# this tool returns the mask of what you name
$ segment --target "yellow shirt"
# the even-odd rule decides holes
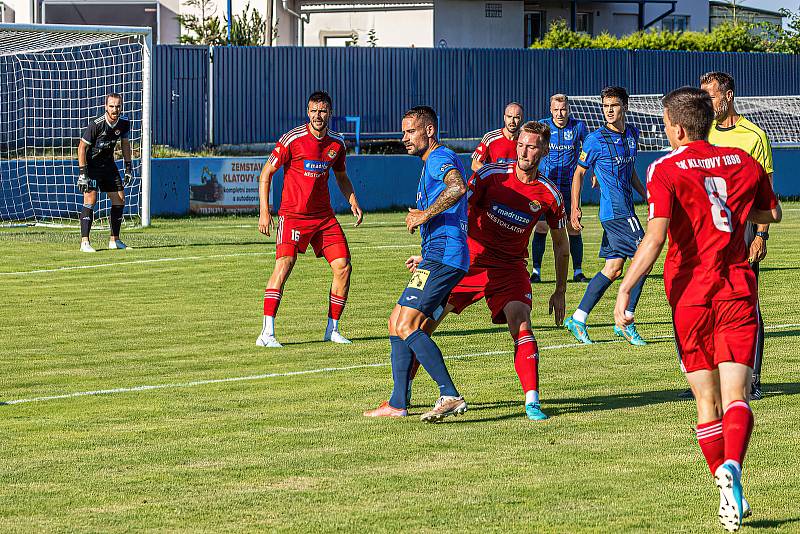
[[[733,126],[726,128],[718,127],[716,120],[712,124],[708,139],[709,143],[716,146],[736,147],[745,151],[760,163],[767,173],[773,173],[773,162],[771,146],[764,131],[743,116],[739,116],[739,118]]]

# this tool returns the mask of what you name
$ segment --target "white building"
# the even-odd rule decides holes
[[[727,15],[719,1],[699,0],[625,0],[621,1],[541,0],[250,0],[250,7],[259,11],[264,19],[271,22],[277,33],[276,45],[333,46],[370,46],[370,36],[374,37],[375,45],[388,47],[517,48],[527,46],[543,36],[552,21],[563,19],[576,30],[595,35],[605,31],[613,35],[624,35],[642,28],[705,31]],[[4,22],[35,22],[81,24],[109,24],[152,27],[155,43],[177,43],[181,31],[176,15],[196,13],[196,9],[187,7],[184,0],[0,0],[0,16]],[[741,5],[736,9],[742,20],[780,20],[780,14]],[[235,16],[244,10],[247,0],[213,0],[216,14],[222,18],[228,11],[228,2]]]

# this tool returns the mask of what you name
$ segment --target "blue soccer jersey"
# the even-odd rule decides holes
[[[467,245],[467,196],[463,195],[454,206],[439,214],[420,226],[420,234],[422,241],[422,255],[425,260],[434,261],[465,271],[469,269],[469,251]],[[443,146],[439,146],[430,153],[423,167],[417,191],[417,209],[424,210],[430,207],[445,189],[444,176],[452,170],[458,170],[466,182],[467,177],[462,163],[453,151]]]
[[[601,222],[613,219],[634,217],[632,179],[639,135],[639,130],[627,124],[623,133],[613,131],[605,125],[588,135],[584,141],[578,164],[585,168],[591,167],[599,183],[601,191],[599,217]]]
[[[582,145],[588,134],[588,130],[585,123],[570,117],[563,129],[556,125],[551,117],[538,121],[550,127],[551,135],[548,154],[540,161],[539,170],[543,175],[558,186],[561,193],[570,193],[572,178],[576,168]]]

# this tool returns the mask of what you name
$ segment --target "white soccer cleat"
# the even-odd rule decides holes
[[[124,250],[130,248],[123,242],[121,240],[117,239],[118,240],[110,240],[108,245],[108,249],[111,250]]]
[[[343,336],[337,330],[333,330],[326,333],[324,337],[324,341],[330,341],[339,344],[351,344],[352,342]]]
[[[93,253],[97,251],[91,246],[90,242],[86,241],[81,241],[80,251],[86,253]]]
[[[743,501],[742,488],[738,472],[727,464],[724,463],[717,468],[714,476],[716,484],[720,493],[719,520],[725,530],[732,532],[736,531],[740,528],[744,510]]]
[[[281,348],[282,346],[277,340],[274,335],[262,335],[257,338],[256,342],[256,346],[262,347],[273,348]]]

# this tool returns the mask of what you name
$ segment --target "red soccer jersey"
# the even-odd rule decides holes
[[[483,138],[481,142],[474,152],[471,158],[484,163],[510,163],[517,161],[517,155],[516,151],[517,143],[517,139],[507,139],[503,134],[503,129],[488,132]]]
[[[704,141],[696,141],[679,148],[651,164],[647,174],[647,190],[649,206],[649,218],[669,218],[669,246],[664,268],[664,279],[667,297],[672,306],[683,305],[707,304],[715,300],[729,300],[753,297],[757,292],[755,276],[748,262],[748,252],[744,239],[747,218],[752,208],[764,210],[773,208],[778,204],[764,169],[742,149],[728,147],[716,147]]]
[[[279,211],[279,215],[312,218],[330,217],[333,213],[330,201],[330,194],[328,186],[329,170],[342,171],[346,170],[345,159],[345,145],[343,137],[339,134],[329,130],[323,138],[319,139],[313,135],[307,124],[287,132],[277,143],[268,160],[274,168],[284,167],[284,180],[282,196]]]
[[[468,243],[472,264],[489,265],[506,265],[510,263],[526,261],[531,234],[539,217],[544,217],[551,228],[563,228],[566,222],[563,200],[555,185],[540,174],[532,183],[524,183],[516,177],[516,163],[486,165],[473,174],[469,182]]]

